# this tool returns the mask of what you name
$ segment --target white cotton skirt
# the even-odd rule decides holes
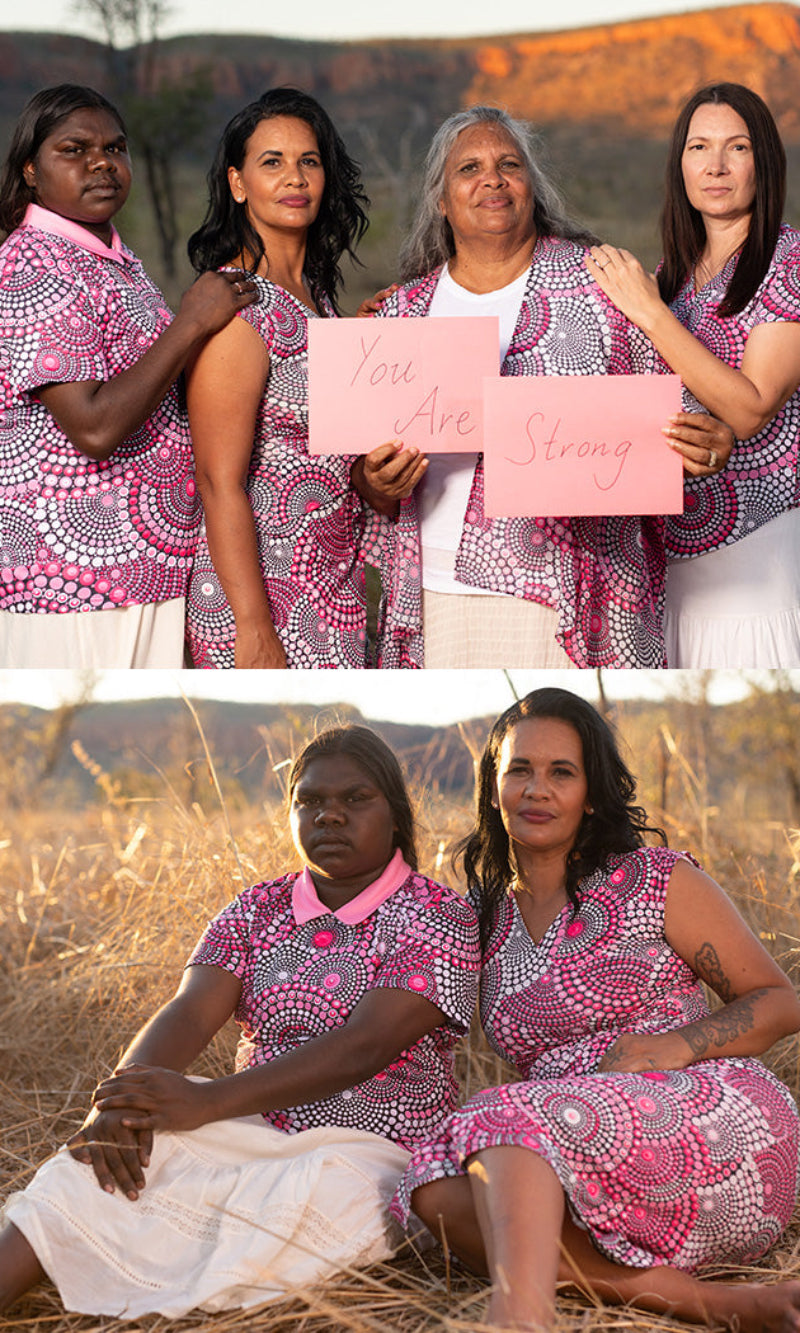
[[[668,666],[680,668],[800,668],[800,509],[786,511],[741,540],[692,559],[670,561],[668,568],[664,625]]]
[[[42,1166],[28,1188],[8,1199],[2,1214],[24,1234],[69,1311],[132,1319],[152,1312],[176,1319],[195,1307],[209,1312],[246,1307],[283,1296],[345,1268],[360,1267],[389,1258],[404,1237],[387,1208],[410,1154],[376,1134],[329,1127],[287,1136],[267,1126],[260,1116],[215,1122],[191,1132],[156,1134],[145,1187],[137,1201],[101,1190],[91,1167],[75,1162],[64,1148]]]
[[[185,598],[176,598],[165,602],[94,611],[31,614],[0,611],[0,666],[12,669],[33,669],[59,667],[78,669],[178,668],[182,667],[185,615]]]

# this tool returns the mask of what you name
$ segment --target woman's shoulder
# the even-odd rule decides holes
[[[66,238],[40,229],[27,223],[23,223],[7,236],[0,247],[0,257],[2,257],[4,282],[17,270],[43,266],[46,270],[52,268],[65,253],[80,248]]]
[[[795,258],[800,254],[800,230],[799,230],[784,222],[780,228],[774,254],[775,258],[782,258],[787,255],[794,254]]]
[[[407,878],[388,902],[403,910],[431,911],[435,914],[444,913],[451,919],[459,919],[465,923],[471,923],[477,920],[475,910],[467,898],[445,883],[434,880],[418,871],[412,871]]]
[[[264,911],[274,911],[276,906],[284,900],[291,901],[291,889],[300,872],[291,872],[275,879],[257,882],[241,890],[222,910],[220,915],[243,916],[253,917]]]
[[[609,887],[617,894],[635,897],[640,895],[653,896],[663,899],[674,866],[680,861],[688,861],[695,866],[699,864],[691,853],[661,845],[648,844],[632,850],[611,855],[603,866],[593,878],[597,884]]]
[[[252,303],[239,310],[236,317],[251,325],[267,345],[269,351],[286,357],[306,351],[308,321],[315,316],[300,300],[280,286],[256,274],[252,279],[256,286],[256,298]]]
[[[431,301],[444,266],[440,265],[428,273],[420,275],[401,285],[382,303],[376,317],[394,317],[424,313]]]

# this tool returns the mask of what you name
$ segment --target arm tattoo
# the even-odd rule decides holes
[[[731,1003],[736,997],[729,980],[723,969],[714,946],[709,942],[705,942],[696,953],[694,960],[694,970],[698,976],[710,986],[725,1004]]]
[[[756,1002],[766,994],[766,990],[762,989],[741,997],[722,1009],[680,1030],[680,1034],[685,1040],[696,1057],[701,1057],[714,1047],[718,1050],[735,1041],[737,1037],[750,1033],[754,1026],[754,1009]]]

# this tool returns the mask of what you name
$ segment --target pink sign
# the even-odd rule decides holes
[[[400,440],[425,452],[479,452],[483,446],[483,378],[499,374],[499,320],[495,317],[414,317],[394,319],[338,319],[309,321],[309,449],[312,454],[365,454],[387,441]]]
[[[618,376],[554,376],[485,379],[485,511],[488,516],[581,516],[680,513],[683,509],[682,459],[669,447],[661,429],[670,416],[681,410],[680,381],[677,376],[622,375]]]

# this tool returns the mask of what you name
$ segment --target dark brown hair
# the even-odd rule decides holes
[[[644,844],[644,830],[655,832],[665,842],[663,831],[649,826],[645,810],[634,804],[636,782],[620,755],[614,732],[591,704],[571,692],[557,687],[541,687],[514,703],[495,721],[481,758],[477,780],[475,829],[455,851],[463,860],[468,886],[479,912],[482,939],[484,946],[498,908],[515,877],[516,869],[500,810],[493,806],[499,754],[505,737],[520,721],[532,718],[557,719],[571,725],[580,738],[591,813],[583,816],[574,845],[567,860],[566,892],[574,907],[579,906],[579,881],[605,864],[610,855],[634,850]]]
[[[667,160],[665,199],[661,222],[663,260],[659,275],[659,290],[667,305],[673,301],[691,273],[704,248],[706,236],[702,215],[689,203],[683,179],[682,159],[692,116],[701,105],[728,105],[746,124],[753,150],[756,190],[749,232],[725,296],[718,308],[719,315],[728,316],[741,311],[753,297],[766,273],[774,253],[784,212],[786,189],[786,155],[774,118],[763,100],[753,91],[737,83],[718,83],[701,88],[687,102],[680,113],[674,129]]]
[[[407,864],[413,869],[419,868],[415,839],[415,821],[403,774],[396,756],[382,738],[368,728],[354,725],[328,728],[309,742],[293,762],[288,779],[287,799],[290,804],[294,790],[310,763],[317,759],[341,755],[351,758],[372,780],[387,799],[396,828],[394,846],[399,848]]]
[[[34,160],[43,143],[59,122],[75,111],[86,109],[99,109],[107,111],[118,123],[123,134],[127,133],[121,114],[104,96],[87,86],[64,83],[41,90],[33,96],[25,106],[15,127],[0,178],[0,226],[9,233],[20,225],[29,204],[35,201],[35,193],[25,181],[23,172],[26,164]]]

